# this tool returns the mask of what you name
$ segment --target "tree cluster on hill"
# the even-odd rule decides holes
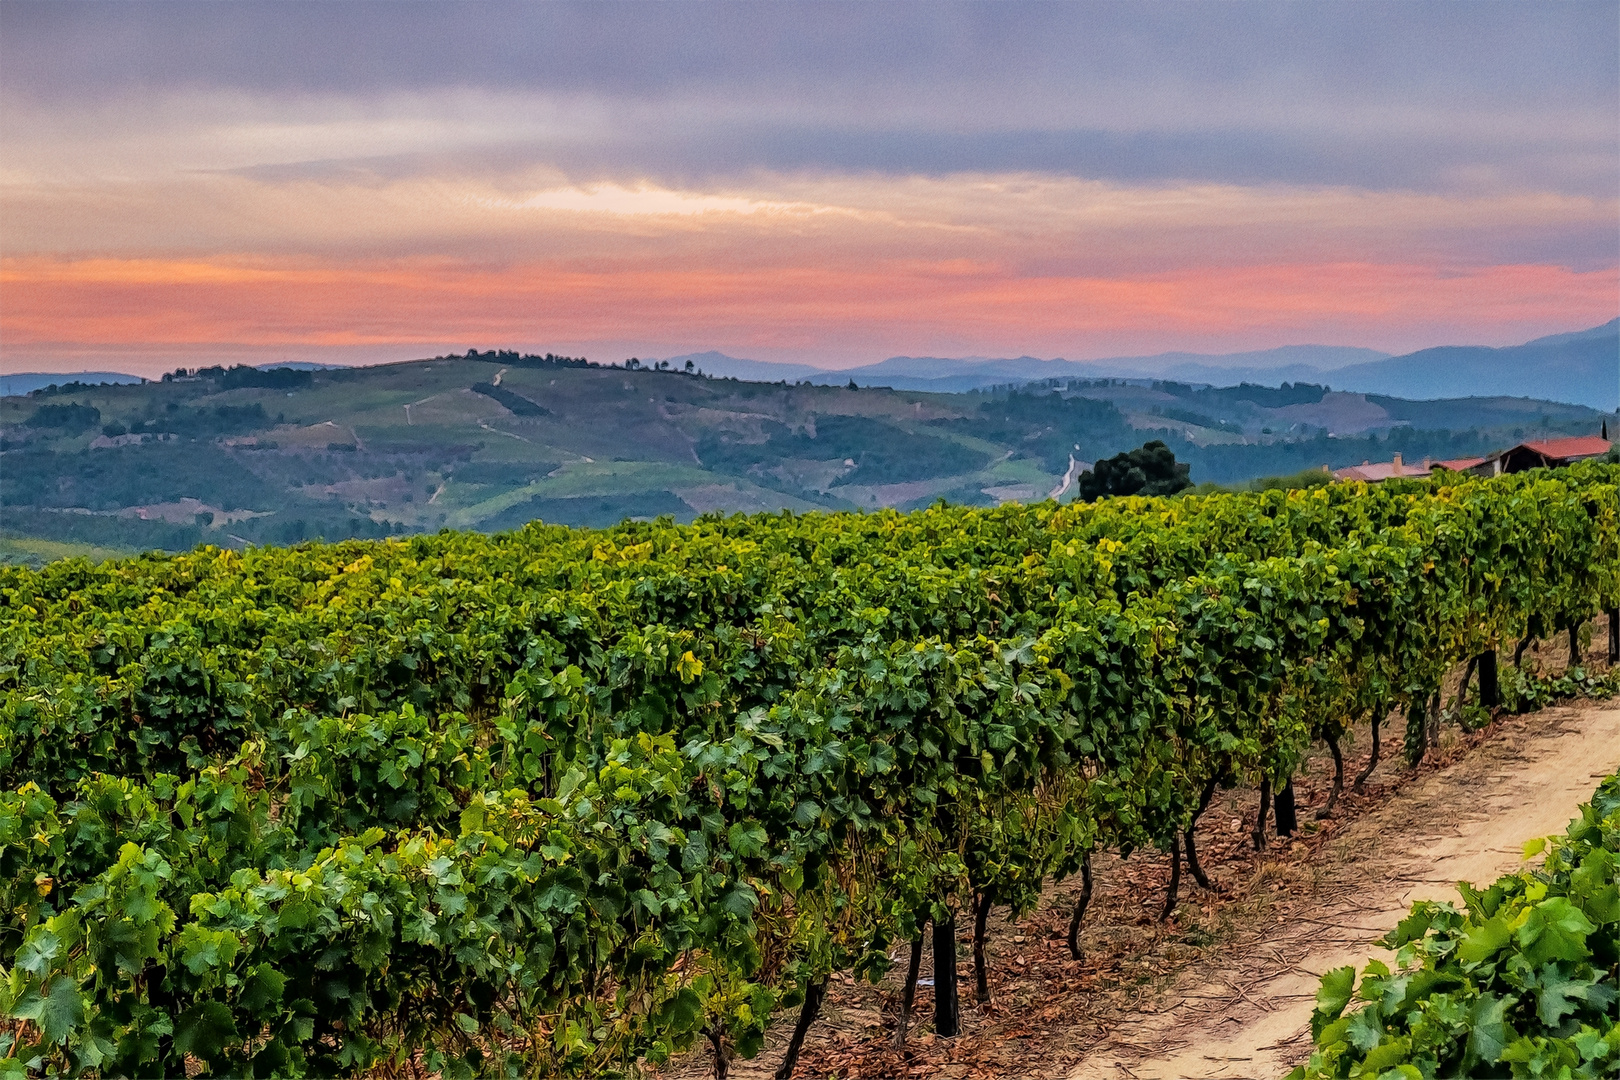
[[[32,398],[38,398],[72,394],[103,389],[106,384],[96,383],[88,383],[77,380],[68,383],[58,384],[54,383],[29,391],[26,396]]]
[[[239,365],[223,372],[219,379],[223,389],[262,388],[281,390],[291,390],[310,386],[313,382],[313,372],[286,368],[260,369],[244,365]]]
[[[274,423],[260,402],[243,405],[217,405],[210,408],[183,409],[171,401],[162,411],[143,418],[132,419],[127,425],[129,433],[164,433],[196,438],[203,438],[242,433],[266,429]],[[119,433],[109,430],[108,434]]]
[[[1171,495],[1191,487],[1188,464],[1177,463],[1174,452],[1162,441],[1153,440],[1139,448],[1097,462],[1093,469],[1082,473],[1078,483],[1079,497],[1087,503],[1105,496],[1140,495]]]
[[[35,410],[23,424],[28,427],[39,429],[60,429],[66,431],[83,431],[99,423],[101,414],[95,407],[74,403],[44,405]]]
[[[502,364],[519,369],[548,368],[580,368],[601,366],[583,357],[571,357],[549,353],[543,355],[531,354],[521,354],[514,350],[489,350],[481,352],[476,349],[469,349],[464,356],[453,354],[433,358],[439,360],[464,360]]]

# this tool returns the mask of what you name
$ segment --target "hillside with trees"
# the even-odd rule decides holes
[[[1077,497],[1079,476],[1094,464],[1160,441],[1194,484],[1243,484],[1253,479],[1403,456],[1409,461],[1483,454],[1533,435],[1596,434],[1604,416],[1579,406],[1506,398],[1419,402],[1331,391],[1321,385],[1206,387],[1161,380],[1075,380],[955,394],[713,378],[683,363],[597,365],[584,358],[491,351],[365,368],[316,370],[205,367],[137,385],[54,385],[0,401],[0,533],[17,543],[93,545],[118,550],[401,536],[452,527],[497,532],[534,520],[601,527],[623,519],[778,510],[913,508],[939,501],[979,506]]]

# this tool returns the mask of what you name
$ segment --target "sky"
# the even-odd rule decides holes
[[[1507,344],[1602,323],[1620,314],[1620,4],[1594,3],[1011,3],[971,4],[29,3],[0,4],[0,370],[121,370],[145,375],[184,364],[309,360],[364,363],[499,346],[616,360],[704,351],[841,368],[899,355],[1099,358],[1177,350],[1222,353],[1310,342],[1403,352],[1438,344]]]

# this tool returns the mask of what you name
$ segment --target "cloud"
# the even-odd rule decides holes
[[[665,354],[715,347],[844,363],[892,352],[1064,353],[1073,357],[1317,341],[1398,349],[1463,340],[1503,343],[1611,319],[1620,262],[1620,10],[1609,0],[1537,6],[1434,3],[581,5],[553,4],[10,3],[0,5],[0,244],[5,286],[4,363],[91,347],[377,350],[454,342]]]
[[[268,3],[47,3],[7,4],[0,87],[46,98],[104,99],[119,92],[229,87],[254,95],[369,94],[462,87],[511,88],[645,100],[675,100],[694,90],[721,99],[747,90],[756,108],[809,99],[844,114],[950,116],[971,122],[1056,109],[1064,124],[1081,115],[1112,115],[1134,127],[1171,107],[1191,107],[1198,125],[1235,108],[1275,113],[1378,101],[1482,109],[1612,101],[1618,15],[1602,0],[1545,6],[1370,2],[1352,6],[1275,3],[1184,5],[945,3],[804,3],[789,5],[644,5],[406,2],[386,7]]]
[[[144,180],[14,183],[0,187],[0,225],[8,253],[62,255],[297,254],[365,258],[432,255],[485,261],[641,259],[655,265],[697,261],[717,268],[771,265],[859,266],[876,260],[971,258],[1022,272],[1037,266],[1067,274],[1112,274],[1186,266],[1315,261],[1563,262],[1573,266],[1613,265],[1613,228],[1620,200],[1535,191],[1465,195],[1281,185],[1121,184],[1043,173],[960,173],[942,177],[758,172],[721,184],[681,187],[647,181],[575,183],[551,168],[496,172],[441,159],[438,167],[392,177],[358,167],[308,174],[297,171],[198,173]]]
[[[115,160],[153,159],[211,161],[220,168],[439,152],[498,153],[563,169],[576,179],[645,178],[684,183],[753,169],[945,174],[963,171],[1048,171],[1108,180],[1319,183],[1446,189],[1484,184],[1607,194],[1614,191],[1620,16],[1611,2],[1538,6],[1401,3],[1176,5],[1066,4],[530,5],[12,4],[5,5],[0,67],[9,141],[43,141],[64,158],[79,144],[93,157],[126,140]]]

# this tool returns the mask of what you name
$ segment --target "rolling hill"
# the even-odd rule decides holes
[[[496,531],[537,519],[576,525],[604,525],[626,517],[920,506],[938,499],[977,504],[1069,497],[1084,464],[1161,437],[1191,466],[1193,480],[1225,483],[1406,453],[1408,460],[1481,453],[1538,433],[1595,433],[1603,416],[1580,406],[1508,398],[1423,402],[1332,391],[1310,384],[1209,388],[1167,381],[1063,380],[1012,391],[948,394],[764,382],[492,352],[362,368],[304,371],[215,368],[141,385],[78,386],[0,401],[0,558],[25,558],[72,543],[124,550],[397,535],[449,527]]]

